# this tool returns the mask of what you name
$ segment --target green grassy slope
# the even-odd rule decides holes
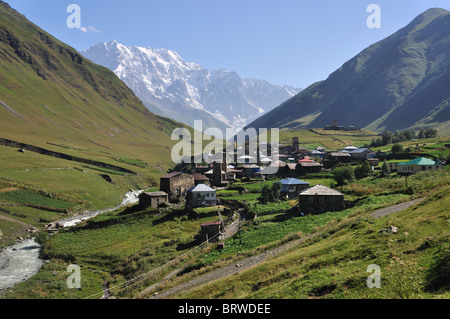
[[[341,190],[345,193],[361,195],[360,203],[355,208],[337,213],[328,224],[305,230],[319,233],[315,238],[295,246],[283,253],[239,274],[177,294],[174,298],[200,299],[205,298],[219,299],[272,298],[290,299],[319,298],[344,299],[379,298],[449,298],[449,283],[450,252],[448,224],[450,216],[448,209],[450,202],[449,169],[443,171],[422,173],[412,177],[410,181],[414,193],[413,198],[426,198],[423,202],[395,214],[375,219],[369,215],[377,209],[409,200],[410,196],[403,194],[404,179],[393,175],[384,179],[369,178],[349,185]],[[263,220],[254,226],[249,227],[249,235],[263,228],[266,233],[271,233],[271,228],[286,223],[285,229],[298,223],[297,230],[301,230],[301,220],[297,217],[281,223],[274,223],[275,220]],[[368,267],[374,264],[379,265],[381,270],[381,289],[371,289],[367,288]],[[396,226],[400,230],[395,234],[387,234],[379,231],[390,226]]]
[[[131,189],[138,189],[158,185],[159,177],[174,166],[171,160],[171,147],[177,142],[171,140],[171,133],[176,128],[184,125],[151,113],[126,85],[111,71],[84,58],[74,49],[55,38],[30,22],[4,2],[0,0],[0,138],[22,143],[71,156],[121,167],[135,173],[130,175],[77,161],[71,161],[44,155],[30,151],[18,152],[18,147],[7,147],[0,144],[0,192],[11,187],[19,189],[6,195],[1,204],[7,205],[25,201],[19,195],[24,191],[30,192],[30,203],[18,203],[28,205],[33,204],[31,199],[40,194],[48,194],[47,198],[41,198],[39,203],[51,203],[50,196],[63,197],[70,210],[99,209],[113,207],[121,203],[124,194]],[[65,217],[59,212],[52,212],[31,207],[15,207],[7,206],[0,214],[18,220],[17,224],[0,218],[0,227],[5,235],[0,238],[0,246],[10,243],[17,237],[17,231],[23,228],[22,222],[38,227],[50,221]]]
[[[170,140],[170,135],[174,128],[183,126],[179,123],[155,115],[149,111],[126,85],[112,72],[85,59],[74,49],[61,42],[30,22],[23,16],[1,1],[0,6],[0,137],[32,145],[53,151],[119,166],[137,173],[138,184],[145,185],[155,184],[162,173],[173,166],[170,155],[171,147],[175,142]],[[92,172],[81,164],[54,159],[41,155],[24,154],[1,147],[2,177],[57,191],[63,185],[71,182],[81,187],[92,182],[90,180],[76,177],[77,172],[51,172],[47,180],[43,179],[45,174],[29,174],[25,177],[14,167],[33,168],[73,166]],[[134,183],[124,182],[125,177],[116,183],[127,190],[132,187]]]
[[[109,281],[111,288],[142,274],[150,274],[130,288],[135,292],[143,289],[162,276],[204,252],[200,249],[193,249],[199,244],[196,237],[200,231],[200,224],[217,220],[217,211],[201,213],[196,216],[187,216],[183,210],[174,210],[167,214],[158,214],[157,210],[138,211],[135,207],[106,213],[91,220],[85,225],[81,225],[74,229],[63,231],[49,237],[43,249],[43,255],[45,259],[51,259],[51,263],[45,264],[39,273],[28,281],[20,284],[2,294],[1,298],[38,299],[47,299],[86,298],[98,293],[97,299],[101,297],[103,280]],[[67,276],[66,269],[69,264],[79,264],[82,270],[81,289],[68,289],[66,284]],[[127,296],[128,287],[124,286],[113,290],[117,296]],[[159,272],[154,270],[180,256],[180,260]]]
[[[127,86],[110,71],[85,59],[73,49],[57,40],[26,20],[23,16],[9,8],[3,1],[0,5],[0,84],[0,106],[1,136],[5,138],[48,147],[47,143],[64,144],[74,147],[111,152],[124,153],[137,156],[141,155],[154,158],[153,162],[166,163],[163,156],[169,154],[167,148],[170,143],[169,132],[179,124],[151,114]]]

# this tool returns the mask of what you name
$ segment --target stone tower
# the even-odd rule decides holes
[[[222,167],[223,163],[218,162],[214,162],[213,165],[213,169],[212,184],[215,186],[222,186],[223,182]]]
[[[294,151],[299,151],[299,138],[297,137],[293,137],[292,140],[292,146]]]

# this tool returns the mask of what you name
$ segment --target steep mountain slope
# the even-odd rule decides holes
[[[430,9],[413,20],[409,25],[387,38],[367,48],[329,76],[326,80],[314,84],[249,125],[253,127],[270,127],[293,128],[323,127],[337,118],[342,126],[352,125],[378,131],[411,128],[424,125],[432,125],[442,129],[449,126],[450,112],[450,92],[448,88],[450,84],[450,12],[442,9]]]
[[[202,119],[205,126],[222,127],[242,127],[287,99],[298,93],[299,89],[286,86],[282,87],[270,84],[266,81],[254,79],[242,79],[237,73],[224,70],[209,71],[194,63],[186,62],[175,52],[170,50],[135,47],[127,47],[113,41],[108,43],[101,43],[81,52],[87,58],[114,71],[141,99],[151,111],[161,115],[166,116],[193,126],[193,121]]]
[[[0,0],[0,137],[49,149],[103,161],[117,163],[114,159],[118,157],[137,158],[154,166],[155,172],[172,166],[170,159],[170,146],[174,144],[169,137],[173,129],[182,125],[158,116],[150,112],[127,86],[111,71],[93,63],[83,57],[74,49],[61,42],[30,22],[22,15]]]

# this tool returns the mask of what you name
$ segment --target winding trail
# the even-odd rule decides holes
[[[32,228],[34,227],[30,225],[16,219],[0,214],[0,220],[4,220],[14,222],[19,224],[25,227]]]
[[[264,253],[244,259],[221,268],[210,272],[195,278],[187,282],[168,289],[169,290],[163,291],[148,298],[150,299],[165,299],[181,291],[185,291],[198,286],[205,284],[228,277],[249,269],[262,263],[270,257],[278,255],[292,247],[317,236],[320,233],[313,233],[299,239],[292,241],[273,249],[269,250]],[[412,206],[422,202],[425,198],[421,198],[392,206],[372,212],[370,215],[376,219],[396,213],[407,209]]]

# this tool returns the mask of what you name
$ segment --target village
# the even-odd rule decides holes
[[[366,167],[365,178],[370,171],[388,173],[395,173],[407,177],[415,173],[423,171],[441,169],[444,163],[438,160],[421,157],[412,159],[386,162],[387,152],[373,151],[367,147],[357,147],[350,145],[340,150],[328,150],[320,146],[312,150],[300,147],[299,137],[293,137],[291,145],[277,144],[277,160],[272,161],[272,157],[266,157],[256,151],[249,152],[247,144],[245,155],[239,156],[238,151],[213,154],[204,154],[204,158],[213,156],[217,160],[210,164],[185,164],[177,167],[180,169],[161,177],[159,191],[145,192],[139,196],[139,205],[140,209],[168,207],[172,205],[184,205],[186,210],[207,207],[213,210],[218,207],[226,207],[234,211],[239,211],[239,218],[243,218],[247,205],[247,200],[230,200],[224,195],[228,190],[239,189],[239,194],[249,193],[245,185],[256,187],[255,202],[290,201],[295,205],[288,211],[297,213],[298,216],[315,215],[344,210],[354,205],[333,187],[320,184],[313,185],[305,180],[306,175],[310,178],[325,173],[331,173],[337,167]],[[226,223],[218,210],[218,221],[201,224],[202,239],[207,241],[212,238],[216,241],[223,239]],[[277,194],[263,199],[265,190],[270,193],[274,189]],[[219,246],[224,247],[222,241]]]

